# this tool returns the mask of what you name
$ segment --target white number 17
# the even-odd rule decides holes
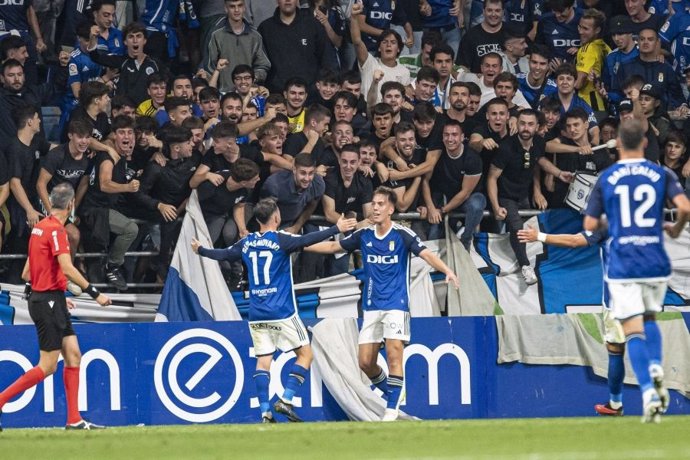
[[[260,251],[258,252],[250,252],[249,257],[252,262],[252,268],[254,284],[257,285],[261,284],[259,277],[259,268],[258,266],[259,258],[265,259],[263,266],[263,276],[264,280],[263,285],[270,285],[270,267],[272,260],[274,254],[270,251]]]

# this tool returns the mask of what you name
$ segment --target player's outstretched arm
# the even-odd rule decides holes
[[[343,233],[352,230],[356,227],[357,223],[356,219],[346,219],[342,214],[336,225],[328,229],[299,236],[279,233],[281,240],[281,247],[288,252],[292,252],[323,241],[339,233]],[[336,252],[341,249],[337,249],[329,253]]]
[[[74,266],[72,262],[71,255],[68,253],[57,255],[58,262],[62,271],[67,278],[79,286],[82,290],[88,294],[102,306],[106,306],[112,303],[111,299],[107,296],[101,293],[86,280],[86,279]]]
[[[241,259],[241,246],[238,242],[228,248],[220,249],[211,249],[203,247],[200,241],[193,239],[190,243],[192,250],[200,256],[220,261],[225,260],[232,262]]]
[[[587,240],[585,238],[582,234],[548,234],[540,232],[535,228],[529,227],[528,228],[517,231],[518,240],[522,243],[527,243],[537,241],[541,241],[542,243],[562,247],[575,248],[588,246]]]
[[[315,253],[324,254],[332,254],[340,252],[345,252],[342,247],[338,241],[325,241],[311,245],[304,248],[304,251]]]
[[[459,281],[456,274],[434,253],[428,249],[424,249],[419,255],[422,259],[435,269],[440,272],[444,273],[446,276],[446,283],[452,283],[456,289],[460,288]]]

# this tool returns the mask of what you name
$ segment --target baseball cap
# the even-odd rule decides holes
[[[611,34],[633,34],[633,26],[632,22],[630,18],[624,15],[618,15],[611,19],[609,30]]]
[[[632,111],[633,109],[633,102],[629,99],[624,99],[619,103],[618,108],[619,113],[628,112]]]
[[[640,90],[640,95],[647,95],[656,99],[660,99],[661,97],[661,92],[657,86],[650,83],[646,83]]]

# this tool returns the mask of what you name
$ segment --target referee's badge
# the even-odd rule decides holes
[[[389,244],[389,251],[394,251],[395,249],[395,245],[394,241],[390,241]]]

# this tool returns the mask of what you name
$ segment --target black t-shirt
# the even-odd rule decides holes
[[[292,156],[293,157],[302,152],[308,141],[307,136],[302,132],[294,133],[288,135],[283,148],[283,154]],[[315,159],[317,165],[321,165],[326,146],[322,139],[319,138],[311,152],[312,157]]]
[[[482,163],[482,171],[483,175],[480,184],[480,189],[484,191],[485,184],[489,169],[494,157],[497,153],[497,149],[488,150],[483,148],[479,153]],[[501,137],[500,134],[492,130],[486,122],[478,127],[473,131],[486,139],[492,138],[499,145],[504,140],[509,137],[508,131],[505,137]]]
[[[482,161],[479,155],[473,150],[468,147],[464,147],[463,153],[457,158],[451,158],[444,149],[438,161],[435,166],[430,183],[432,194],[441,194],[449,199],[461,191],[463,180],[465,176],[478,176],[482,174]]]
[[[210,148],[204,155],[201,161],[201,165],[209,167],[210,172],[216,173],[220,171],[230,170],[231,163],[221,154],[217,154],[214,149],[215,148]]]
[[[427,151],[443,149],[442,134],[443,136],[443,128],[445,124],[445,118],[439,115],[436,119],[433,127],[429,135],[425,138],[423,138],[416,133],[416,140],[418,145],[426,149]]]
[[[109,117],[104,113],[99,113],[96,119],[91,118],[84,108],[82,106],[78,106],[70,115],[70,122],[74,120],[81,120],[87,122],[92,128],[92,132],[91,136],[96,140],[101,141],[107,138],[111,131],[111,127]],[[68,138],[68,126],[66,126],[62,138],[63,142],[66,142]]]
[[[9,164],[10,178],[19,178],[26,194],[32,204],[37,203],[36,183],[39,171],[39,160],[47,153],[50,146],[41,136],[36,135],[29,146],[25,145],[16,137],[12,139],[5,150],[5,154]]]
[[[103,162],[108,162],[113,163],[112,174],[112,181],[119,184],[127,184],[131,179],[131,169],[128,174],[127,162],[125,158],[121,158],[116,164],[107,152],[98,152],[93,162],[89,177],[89,187],[85,195],[80,209],[86,210],[92,208],[113,208],[117,202],[120,194],[118,193],[107,193],[102,191],[100,187],[100,167]]]
[[[459,51],[456,57],[456,63],[469,68],[472,73],[480,73],[480,65],[481,57],[489,53],[501,51],[504,43],[504,35],[503,26],[498,32],[492,33],[488,33],[483,29],[481,23],[470,29],[466,35],[462,37]]]
[[[534,138],[532,147],[528,150],[524,149],[516,135],[508,138],[501,142],[498,151],[494,157],[492,164],[503,171],[498,181],[498,196],[502,198],[507,198],[512,200],[519,201],[529,197],[531,187],[533,179],[535,165],[540,157],[544,156],[545,148],[545,143],[543,139],[538,136]]]
[[[373,191],[372,182],[368,179],[359,171],[356,172],[349,187],[345,187],[339,170],[335,170],[325,177],[325,195],[331,197],[335,202],[335,210],[339,213],[346,213],[352,211],[357,213],[357,218],[362,220],[362,216],[363,205],[371,202],[373,195]]]
[[[650,126],[646,133],[647,142],[647,146],[644,150],[644,158],[652,162],[658,163],[660,159],[661,155],[661,150],[659,141],[658,137]]]
[[[408,166],[413,165],[418,166],[426,161],[427,154],[428,150],[420,145],[418,145],[413,152],[411,158],[406,158],[400,154],[400,158],[404,160]],[[385,186],[395,189],[396,188],[403,187],[408,188],[415,178],[409,178],[396,181],[392,181],[390,180],[385,183]],[[395,167],[395,163],[389,160],[386,165],[390,169]]]
[[[225,180],[221,185],[217,186],[206,180],[198,187],[197,191],[200,204],[204,218],[208,220],[214,217],[227,215],[237,204],[244,203],[248,197],[249,191],[243,188],[233,191],[229,191],[227,187],[227,181],[230,176],[230,171],[223,171],[218,174],[223,176]]]
[[[4,150],[0,149],[0,185],[3,185],[9,182],[10,176],[10,172],[9,167]]]
[[[135,146],[132,154],[132,158],[129,164],[131,168],[137,171],[143,171],[146,167],[148,163],[151,159],[154,153],[155,153],[159,150],[153,147],[143,148],[139,146]]]
[[[89,160],[85,153],[80,159],[75,159],[69,152],[69,144],[62,144],[51,150],[48,153],[41,161],[41,169],[45,170],[52,175],[47,187],[48,193],[57,185],[64,182],[69,182],[73,187],[75,192],[82,178],[89,169]]]

